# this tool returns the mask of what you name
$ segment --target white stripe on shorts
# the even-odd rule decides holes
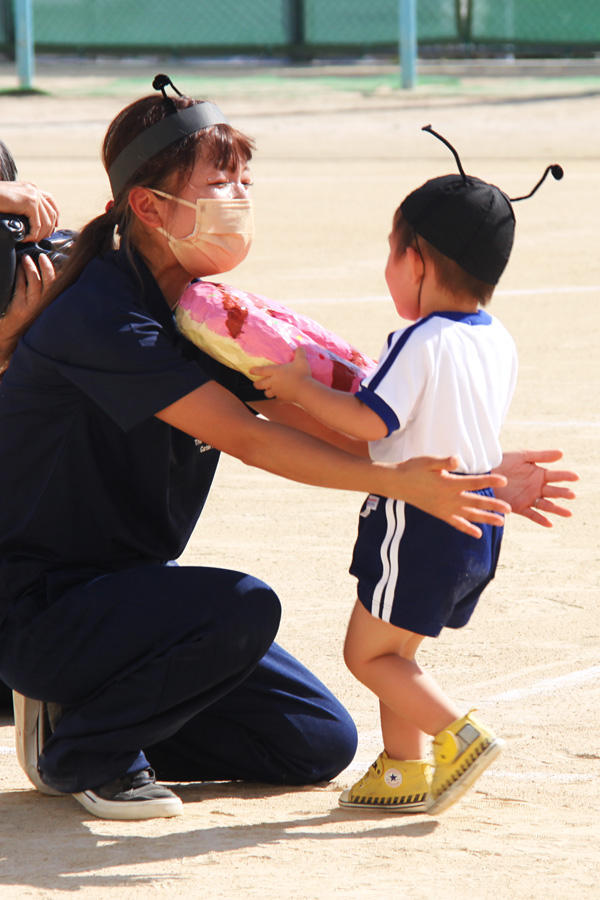
[[[391,615],[399,572],[398,567],[398,560],[399,546],[405,527],[404,502],[387,498],[385,506],[387,525],[386,533],[381,546],[380,554],[382,565],[382,575],[374,590],[371,611],[373,615],[389,623]]]

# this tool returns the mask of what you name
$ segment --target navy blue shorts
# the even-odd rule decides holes
[[[358,578],[358,600],[376,617],[414,633],[434,637],[445,627],[458,628],[467,624],[482,592],[495,575],[503,533],[502,526],[479,525],[483,533],[479,539],[466,535],[440,520],[408,504],[370,494],[362,507],[350,573]],[[486,496],[493,496],[492,488],[476,492]]]

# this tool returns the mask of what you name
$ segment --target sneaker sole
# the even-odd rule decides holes
[[[181,799],[176,796],[159,800],[117,801],[106,800],[99,797],[91,791],[83,791],[71,795],[89,812],[100,819],[130,821],[166,817],[174,817],[183,813],[183,805]]]
[[[66,796],[43,782],[37,768],[39,756],[46,741],[50,734],[49,726],[46,725],[46,718],[45,703],[33,700],[13,691],[13,702],[15,718],[15,739],[17,759],[21,768],[35,788],[41,793],[50,796]]]
[[[345,791],[340,797],[338,802],[340,807],[347,809],[366,811],[370,811],[376,813],[391,813],[408,814],[423,813],[427,811],[427,804],[425,800],[421,800],[413,802],[400,803],[364,801],[365,802],[353,801],[344,798]]]
[[[496,737],[471,765],[467,771],[457,779],[454,783],[435,799],[431,799],[427,806],[428,814],[433,815],[443,812],[459,800],[479,777],[501,753],[505,745],[505,740]]]

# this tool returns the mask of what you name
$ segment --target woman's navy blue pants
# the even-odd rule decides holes
[[[350,763],[356,748],[356,729],[347,711],[313,674],[273,642],[279,625],[280,607],[277,596],[266,584],[249,575],[220,569],[149,564],[115,573],[102,574],[57,593],[20,599],[0,630],[0,673],[10,686],[29,697],[59,704],[63,713],[40,758],[40,774],[51,787],[69,793],[99,786],[127,773],[151,766],[163,781],[190,781],[239,779],[280,784],[305,784],[331,779]]]

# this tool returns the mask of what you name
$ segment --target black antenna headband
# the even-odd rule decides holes
[[[516,202],[527,199],[533,196],[545,180],[550,172],[555,180],[562,180],[564,172],[561,166],[557,164],[550,164],[546,169],[543,175],[531,191],[527,194],[519,197],[509,198],[510,202]],[[461,176],[464,183],[466,183],[468,179],[463,168],[460,158],[457,151],[447,139],[433,129],[430,124],[422,128],[421,130],[429,133],[447,146],[453,154]]]
[[[460,174],[450,174],[431,179],[407,196],[400,206],[403,216],[417,234],[475,278],[489,285],[496,285],[509,259],[514,239],[515,218],[511,199],[497,187],[478,178],[466,174],[457,152],[447,139],[433,130],[429,125],[422,129],[434,136],[448,147],[454,156]],[[555,164],[549,167],[530,193],[514,200],[526,199],[535,193],[550,172],[556,179],[563,175],[561,167]]]
[[[217,124],[230,124],[217,105],[207,100],[178,111],[176,110],[132,140],[122,151],[109,169],[109,178],[114,198],[116,198],[131,176],[146,162],[168,146],[191,134]],[[162,90],[165,102],[175,108],[172,100],[166,96],[164,85],[173,83],[164,76],[157,76],[153,84],[154,88]]]

